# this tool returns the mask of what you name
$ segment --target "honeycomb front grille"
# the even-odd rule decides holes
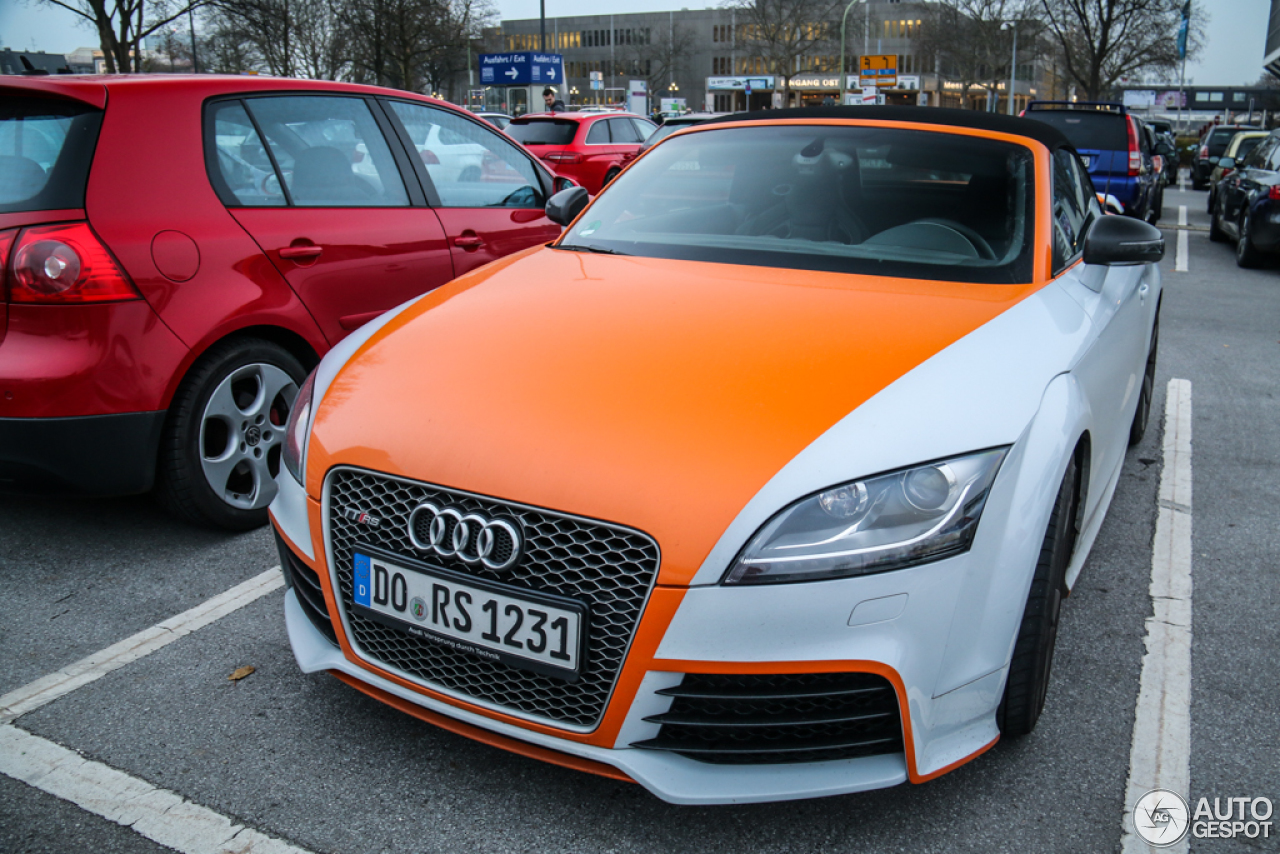
[[[557,724],[582,729],[594,727],[602,716],[657,571],[660,553],[653,539],[635,530],[361,470],[338,467],[327,478],[328,546],[343,614],[353,645],[366,660],[399,672],[422,686],[443,690]],[[363,543],[451,570],[516,586],[571,597],[587,605],[589,624],[585,657],[579,681],[571,683],[510,666],[408,634],[352,612],[355,544]],[[482,566],[419,551],[410,542],[408,524],[413,509],[425,501],[482,514],[517,519],[523,529],[524,551],[518,563],[500,576]],[[343,510],[370,514],[378,519],[376,527],[349,519]]]

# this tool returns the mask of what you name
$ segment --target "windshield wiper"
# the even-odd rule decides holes
[[[552,248],[570,251],[577,251],[611,255],[629,256],[629,253],[621,252],[616,250],[605,248],[586,245],[564,244],[555,244]]]

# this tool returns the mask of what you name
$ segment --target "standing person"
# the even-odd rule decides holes
[[[542,94],[548,112],[553,113],[558,112],[566,112],[567,110],[563,101],[557,98],[555,90],[550,87],[546,87]]]

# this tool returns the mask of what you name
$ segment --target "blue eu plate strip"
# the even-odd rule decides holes
[[[371,579],[370,560],[369,556],[356,553],[354,557],[354,603],[366,607],[370,607],[371,585]]]

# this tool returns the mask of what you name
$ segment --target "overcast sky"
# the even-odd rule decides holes
[[[1202,85],[1240,85],[1254,83],[1262,73],[1262,61],[1269,15],[1269,0],[1232,0],[1228,2],[1199,0],[1198,6],[1211,8],[1207,47],[1200,61],[1187,64],[1187,80]],[[95,30],[71,13],[35,0],[0,0],[0,47],[56,53],[68,53],[81,46],[97,47]],[[545,0],[548,17],[591,14],[636,12],[707,7],[707,3],[680,6],[679,0]],[[537,18],[539,13],[539,0],[499,0],[496,4],[504,19]]]

